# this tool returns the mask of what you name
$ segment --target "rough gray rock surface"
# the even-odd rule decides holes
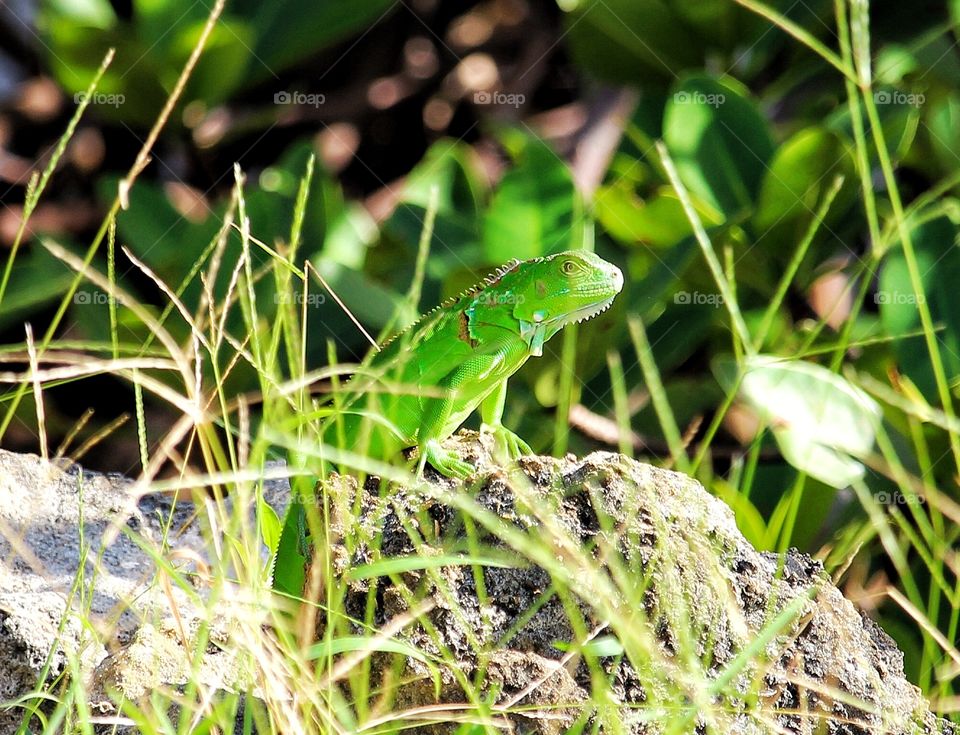
[[[479,467],[478,476],[465,484],[433,475],[430,490],[394,490],[383,500],[374,481],[359,489],[348,477],[332,485],[344,497],[336,507],[352,507],[356,492],[362,493],[360,518],[346,512],[339,516],[341,534],[371,540],[349,553],[340,548],[339,568],[344,571],[380,557],[436,553],[463,536],[462,514],[446,499],[464,495],[523,535],[560,538],[617,562],[642,589],[631,627],[646,627],[653,656],[642,665],[669,671],[681,651],[692,652],[704,680],[715,679],[783,611],[794,605],[796,612],[764,648],[768,664],[746,668],[735,680],[739,691],[753,691],[756,703],[747,715],[739,698],[718,699],[714,719],[698,717],[695,709],[676,701],[672,717],[692,713],[687,731],[722,733],[957,733],[956,727],[932,715],[919,691],[904,678],[902,653],[878,626],[862,617],[830,582],[819,562],[795,551],[784,557],[756,552],[737,530],[731,510],[689,477],[601,451],[578,459],[522,458],[520,475],[507,473],[493,461],[487,439],[465,430],[451,440],[461,456]],[[498,692],[495,700],[529,707],[528,713],[507,715],[518,732],[563,733],[582,712],[574,705],[591,699],[590,671],[582,659],[565,660],[555,644],[576,638],[560,598],[543,596],[552,578],[543,568],[489,565],[481,570],[485,596],[479,595],[473,567],[444,566],[432,580],[426,572],[404,573],[398,583],[385,578],[356,584],[346,603],[351,614],[363,620],[371,584],[378,585],[375,623],[383,625],[406,610],[412,590],[433,598],[429,633],[421,624],[406,628],[400,637],[437,656],[443,648],[453,652],[461,673],[470,679],[483,670],[487,688]],[[638,672],[626,657],[600,659],[619,707],[616,717],[631,733],[659,733],[663,726],[643,722],[643,707],[656,704],[664,693],[649,690],[658,677]],[[597,606],[610,587],[597,582],[604,575],[581,573],[575,557],[558,542],[555,553],[569,573],[567,581],[588,629],[604,622]],[[445,670],[439,700],[427,666],[409,658],[405,673],[416,679],[399,696],[403,708],[466,700],[453,672]],[[483,544],[508,549],[496,536],[480,532]],[[636,634],[607,627],[603,635]],[[436,725],[431,731],[452,732],[453,725]]]
[[[782,559],[755,551],[737,530],[731,511],[691,479],[606,452],[581,459],[526,458],[510,474],[493,461],[486,437],[463,431],[448,442],[479,469],[476,477],[464,484],[428,473],[426,489],[394,488],[382,497],[373,480],[360,489],[352,478],[333,478],[330,485],[335,530],[352,544],[332,543],[334,565],[341,574],[382,557],[437,553],[463,540],[463,515],[457,500],[471,500],[522,538],[561,539],[610,562],[611,575],[586,575],[577,565],[577,556],[555,539],[551,556],[538,565],[485,565],[481,572],[485,595],[479,595],[474,567],[460,565],[350,582],[347,612],[363,620],[369,599],[375,600],[373,622],[382,626],[408,610],[410,595],[430,601],[430,632],[420,623],[405,626],[399,636],[426,652],[452,651],[460,671],[470,679],[478,672],[497,703],[512,702],[528,709],[503,713],[518,732],[559,733],[574,721],[591,695],[590,673],[582,658],[566,658],[556,644],[575,639],[564,605],[556,596],[545,596],[553,575],[564,577],[586,627],[624,641],[633,635],[657,655],[644,665],[671,666],[679,655],[691,652],[704,680],[716,678],[787,607],[797,610],[763,647],[768,663],[746,668],[733,679],[736,688],[755,692],[748,705],[737,699],[713,702],[729,715],[706,721],[686,702],[663,702],[690,714],[690,733],[956,733],[955,727],[931,715],[921,695],[903,676],[902,656],[890,638],[858,612],[825,577],[818,562],[795,552]],[[65,651],[81,649],[97,711],[109,711],[104,692],[115,688],[134,699],[158,684],[182,685],[189,656],[169,620],[163,621],[165,600],[155,592],[153,561],[122,533],[104,549],[104,532],[118,516],[144,537],[158,539],[171,502],[154,496],[131,504],[127,480],[48,466],[37,458],[0,452],[0,702],[32,690],[49,654],[52,675],[64,667]],[[631,733],[658,733],[660,728],[637,717],[670,693],[654,690],[657,677],[636,669],[627,658],[600,657],[614,696],[611,713]],[[103,555],[89,601],[89,616],[115,633],[110,652],[84,641],[70,592],[80,564],[80,507],[88,559]],[[410,683],[400,690],[398,707],[465,701],[453,670],[442,669],[439,693],[423,664],[412,657],[404,663]],[[210,680],[229,686],[238,684],[228,623],[203,661]],[[633,598],[613,602],[634,616],[628,629],[603,628],[602,605],[617,596],[614,571],[635,588]],[[192,507],[181,503],[173,520],[178,544],[202,553],[205,545],[198,530],[189,524]],[[516,554],[477,525],[482,543]],[[384,673],[395,660],[377,656],[373,674]],[[18,719],[0,712],[0,734]],[[413,731],[451,731],[442,724]]]
[[[67,611],[87,609],[93,618],[109,623],[112,617],[122,638],[137,625],[127,603],[154,575],[153,563],[123,535],[104,552],[98,580],[91,599],[81,602],[73,591],[78,575],[90,573],[104,533],[112,520],[130,506],[126,479],[84,472],[76,466],[62,469],[33,456],[0,451],[0,701],[11,699],[33,689],[48,662],[50,678],[62,672],[68,651],[80,652],[85,666],[92,667],[107,653],[101,645],[82,639],[78,618]],[[159,530],[155,510],[164,510],[162,500],[151,498],[126,521],[139,531]],[[16,712],[0,713],[0,732],[9,732],[20,719]],[[85,553],[89,560],[81,571],[81,559]]]
[[[170,593],[180,608],[190,610],[190,603],[180,589],[170,588],[168,593],[155,584],[156,564],[128,533],[116,533],[117,527],[130,530],[140,541],[149,541],[161,552],[164,525],[171,524],[178,549],[191,549],[202,556],[207,545],[193,520],[195,508],[189,503],[173,504],[169,496],[148,495],[138,501],[130,495],[132,483],[125,477],[88,472],[75,465],[56,466],[34,455],[22,455],[0,450],[0,704],[34,690],[46,665],[48,681],[63,672],[68,652],[77,653],[84,670],[89,673],[109,655],[104,640],[112,650],[130,643],[143,625],[157,624],[170,614]],[[13,732],[23,712],[0,710],[0,733]],[[92,621],[102,635],[83,634],[80,616]]]

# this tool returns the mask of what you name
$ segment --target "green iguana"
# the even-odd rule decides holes
[[[568,324],[588,319],[607,309],[624,284],[620,269],[588,251],[571,251],[526,261],[513,261],[462,294],[442,304],[383,345],[345,387],[337,412],[322,429],[324,443],[378,458],[389,458],[406,447],[419,447],[419,473],[427,462],[445,476],[465,478],[474,468],[441,445],[479,405],[483,431],[489,431],[511,459],[532,452],[528,444],[501,424],[507,381],[531,356],[541,356],[544,343]],[[302,502],[293,501],[285,519],[276,556],[274,589],[294,595],[302,594],[305,528]]]

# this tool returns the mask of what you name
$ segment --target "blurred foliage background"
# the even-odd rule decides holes
[[[857,144],[863,111],[849,104],[849,80],[823,57],[757,12],[729,0],[405,0],[287,0],[267,3],[232,1],[117,221],[116,240],[170,285],[186,283],[182,301],[192,310],[202,290],[194,275],[222,223],[239,163],[253,235],[281,252],[291,228],[298,183],[315,155],[301,250],[372,335],[415,317],[406,301],[431,190],[439,203],[420,306],[424,311],[509,259],[587,246],[623,267],[628,283],[614,309],[527,365],[513,382],[505,420],[541,452],[617,447],[689,471],[734,507],[742,531],[760,548],[800,547],[843,569],[845,593],[899,639],[911,679],[929,689],[943,655],[881,592],[908,572],[920,598],[932,601],[926,612],[949,641],[957,640],[957,532],[947,508],[958,500],[954,407],[960,384],[960,252],[957,241],[960,140],[960,2],[870,3],[872,97],[899,191],[890,191],[877,147]],[[72,273],[35,242],[44,235],[84,253],[198,38],[210,8],[171,0],[18,0],[0,6],[0,248],[18,243],[0,310],[3,343],[22,344],[26,320],[39,335],[54,316]],[[47,389],[46,429],[55,447],[84,419],[81,436],[94,436],[135,405],[129,383],[107,376]],[[792,358],[776,367],[755,357],[753,380],[738,382],[729,367],[739,360],[729,294],[720,293],[655,142],[664,144],[735,293],[737,310],[762,355]],[[369,344],[332,298],[308,303],[312,367],[325,364],[331,339],[340,360],[358,360]],[[109,48],[117,50],[42,199],[19,238],[31,174],[43,168]],[[110,316],[103,293],[75,293],[56,337],[80,342],[110,338]],[[834,2],[769,3],[813,40],[836,52],[839,42]],[[929,541],[913,545],[903,567],[885,554],[855,483],[880,500],[899,532]],[[83,459],[94,467],[135,473],[140,461],[133,427],[119,427]],[[94,263],[159,313],[169,301],[118,249],[115,264],[98,252]],[[24,399],[2,429],[5,448],[35,450],[34,405]],[[852,462],[844,453],[870,454],[873,414],[882,415],[885,441],[919,491],[906,496],[887,455]],[[901,203],[921,275],[922,294],[914,289],[894,216]],[[147,401],[147,439],[156,440],[176,417]],[[148,331],[123,307],[117,315],[123,341],[136,345]],[[256,376],[241,367],[230,376],[230,394],[256,389]],[[918,307],[928,307],[940,356],[932,359]],[[556,431],[557,406],[570,410],[571,432]],[[563,350],[575,355],[575,380],[564,382]],[[647,342],[656,375],[637,361]],[[921,551],[939,539],[936,565]],[[213,288],[225,291],[230,274],[225,268]],[[642,320],[643,336],[628,327],[628,316]]]

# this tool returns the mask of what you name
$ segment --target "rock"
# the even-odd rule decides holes
[[[425,617],[401,627],[395,638],[434,656],[437,665],[412,657],[376,654],[372,659],[372,680],[400,682],[394,710],[442,711],[442,705],[466,702],[462,680],[481,680],[495,720],[527,733],[562,733],[584,714],[600,723],[616,720],[629,733],[660,733],[658,722],[687,718],[679,732],[767,733],[958,733],[953,725],[932,716],[918,690],[904,678],[902,656],[891,639],[843,598],[814,559],[793,551],[784,557],[756,552],[737,530],[731,510],[688,477],[600,451],[582,459],[529,457],[508,472],[492,460],[488,437],[464,430],[447,443],[479,468],[476,477],[464,484],[427,472],[426,484],[380,493],[378,483],[333,475],[328,483],[333,528],[330,559],[337,575],[351,574],[365,564],[389,557],[464,554],[464,508],[473,503],[474,541],[499,556],[491,562],[408,569],[383,578],[355,575],[348,581],[344,606],[351,617],[385,627],[425,600]],[[0,454],[0,701],[32,689],[51,651],[51,676],[63,669],[67,651],[79,651],[95,711],[111,712],[108,692],[117,691],[134,701],[161,684],[180,688],[187,678],[203,614],[178,599],[176,621],[169,618],[169,600],[155,593],[153,560],[124,534],[103,549],[106,529],[119,517],[145,538],[158,540],[170,500],[152,496],[132,504],[127,480],[48,466],[37,458]],[[245,646],[233,636],[229,604],[220,606],[199,670],[207,685],[246,691]],[[101,568],[88,595],[91,619],[101,622],[105,633],[92,646],[73,612],[81,607],[69,594],[80,564],[79,512],[82,490],[84,538],[92,559],[103,550]],[[610,685],[606,707],[593,712],[590,666],[564,644],[592,636],[597,649],[591,652]],[[189,517],[194,508],[180,502],[174,520],[178,544],[204,554],[205,544]],[[708,720],[693,699],[676,699],[677,690],[695,695],[723,677]],[[420,720],[415,732],[452,732],[456,725]],[[514,548],[526,546],[537,556],[526,564]],[[485,528],[502,524],[509,545]],[[672,676],[686,686],[665,686]]]
[[[404,612],[415,589],[434,599],[428,626],[411,625],[396,636],[435,656],[452,651],[458,672],[442,667],[439,698],[429,665],[410,657],[401,676],[412,681],[398,695],[401,709],[468,701],[457,677],[473,681],[481,671],[485,694],[514,707],[500,712],[519,733],[564,733],[583,712],[574,705],[591,700],[590,670],[582,658],[565,656],[562,644],[576,638],[562,599],[543,594],[558,578],[573,594],[582,627],[647,652],[641,664],[658,672],[639,671],[627,656],[600,656],[601,665],[612,684],[614,717],[631,733],[663,733],[644,709],[662,703],[671,718],[688,715],[689,724],[679,732],[701,732],[706,722],[688,702],[661,701],[672,693],[652,690],[652,683],[695,669],[707,684],[730,671],[733,685],[723,688],[709,732],[736,733],[798,732],[867,733],[957,733],[956,727],[932,715],[918,689],[904,678],[902,653],[877,625],[862,617],[831,583],[819,562],[793,550],[784,557],[756,552],[737,530],[731,510],[691,478],[602,451],[578,459],[522,458],[521,471],[506,472],[492,460],[487,438],[465,430],[450,440],[460,456],[480,466],[477,478],[465,484],[428,473],[428,488],[393,490],[382,499],[373,481],[361,488],[350,478],[331,478],[338,534],[377,541],[334,554],[342,573],[382,556],[430,555],[463,537],[463,502],[475,501],[479,509],[508,524],[518,547],[528,538],[551,539],[554,557],[541,566],[489,565],[482,568],[484,595],[479,594],[474,566],[443,566],[432,580],[426,570],[354,585],[345,602],[350,615],[363,620],[369,599],[379,600],[373,623],[383,625]],[[743,650],[774,629],[762,649],[769,663],[729,670]],[[604,573],[583,564],[582,547],[608,560]],[[510,546],[481,528],[476,542],[510,553]],[[373,678],[397,679],[388,658]],[[438,723],[417,732],[453,732],[455,725]],[[624,630],[605,625],[616,613],[629,623]],[[360,492],[360,518],[348,512]],[[612,584],[613,564],[622,584]],[[757,700],[750,715],[743,702]],[[411,539],[411,523],[423,541]]]
[[[110,690],[121,692],[129,700],[138,701],[164,686],[182,689],[191,679],[216,689],[233,690],[242,686],[245,676],[238,659],[240,652],[230,645],[229,622],[222,619],[210,629],[201,630],[199,617],[193,617],[188,620],[187,630],[180,630],[172,619],[164,619],[157,625],[146,623],[140,626],[129,643],[107,657],[97,666],[90,688],[90,702],[102,711],[111,712]],[[193,661],[195,647],[202,638],[208,642],[198,668]]]
[[[171,497],[150,494],[137,502],[130,494],[132,483],[124,477],[86,472],[76,465],[56,466],[34,455],[22,455],[0,450],[0,703],[35,689],[45,665],[49,660],[48,681],[62,673],[69,653],[76,653],[87,675],[107,657],[107,647],[124,646],[144,622],[161,620],[170,615],[171,598],[155,584],[156,565],[151,557],[126,533],[110,533],[111,525],[125,528],[159,549],[165,523],[183,532],[176,537],[176,545],[203,554],[206,545],[192,520],[194,509],[190,503],[180,503],[174,511]],[[23,711],[0,711],[0,734],[15,730]],[[173,588],[169,593],[179,608],[187,612],[193,608],[183,591]],[[81,614],[98,629],[96,636],[80,624]],[[106,536],[117,536],[108,546]]]

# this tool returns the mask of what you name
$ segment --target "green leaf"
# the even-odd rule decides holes
[[[374,245],[379,235],[377,225],[367,209],[359,202],[350,202],[330,222],[324,242],[323,256],[356,270],[363,268],[367,248]]]
[[[802,549],[815,549],[819,547],[817,540],[825,528],[830,527],[830,518],[836,511],[835,500],[837,496],[837,488],[809,477],[803,485],[802,510],[794,519],[789,541],[790,545]],[[781,502],[788,506],[793,503],[792,493],[782,495]],[[770,539],[770,547],[776,545],[776,539]],[[785,509],[787,513],[793,513],[792,509]]]
[[[129,207],[118,215],[117,224],[121,237],[135,254],[142,258],[174,288],[193,266],[194,261],[220,229],[226,208],[226,202],[218,203],[199,224],[187,219],[173,206],[163,186],[142,180],[129,193]],[[307,160],[313,149],[306,141],[291,145],[275,164],[265,169],[258,178],[248,181],[244,190],[247,212],[252,224],[252,234],[266,244],[289,239],[298,187],[306,169]],[[327,216],[343,214],[344,206],[339,188],[325,172],[319,168],[314,172],[308,197],[302,233],[303,241],[319,249],[328,233]],[[118,178],[110,177],[99,181],[100,200],[108,203],[115,195]],[[343,238],[350,234],[348,225],[356,224],[358,236],[369,236],[368,221],[340,224],[336,237]],[[227,253],[237,256],[239,236],[233,232]],[[224,288],[229,280],[229,268],[223,268],[220,275]],[[252,249],[254,258],[266,257],[258,247]]]
[[[855,165],[852,153],[847,143],[837,133],[818,127],[811,127],[802,130],[784,143],[776,152],[762,179],[754,221],[756,230],[762,234],[781,223],[788,224],[798,218],[808,219],[814,214],[824,189],[830,186],[836,174],[845,175],[845,183],[827,218],[834,221],[847,209],[856,193]]]
[[[407,177],[403,187],[403,201],[410,204],[416,204],[425,209],[429,206],[431,188],[437,187],[438,195],[438,214],[447,214],[458,212],[467,215],[478,215],[484,189],[480,174],[474,162],[474,153],[471,148],[462,142],[450,139],[443,139],[431,145],[422,159]]]
[[[7,288],[0,306],[0,327],[8,327],[22,322],[25,315],[46,304],[61,300],[76,274],[70,267],[60,261],[45,248],[37,246],[25,253],[21,251],[13,266]],[[73,297],[74,303],[89,304],[99,300],[106,295],[91,288],[89,283],[82,283],[78,292]],[[23,335],[22,325],[18,331]]]
[[[480,237],[480,219],[469,214],[463,215],[455,212],[437,214],[430,243],[430,257],[427,263],[427,274],[431,279],[444,280],[452,272],[467,266],[472,270],[481,267],[484,261]],[[404,262],[395,270],[400,282],[395,282],[398,290],[408,285],[412,274],[412,266],[426,218],[426,208],[416,204],[401,203],[383,226],[383,231],[399,241],[406,251]],[[471,278],[471,286],[475,279],[474,274]]]
[[[288,0],[284,2],[261,2],[257,0],[238,0],[228,5],[232,14],[247,18],[258,31],[253,54],[260,62],[249,65],[252,79],[273,78],[276,73],[317,52],[349,37],[370,26],[400,5],[394,0],[366,0],[359,2],[352,0]]]
[[[59,15],[51,8],[45,8],[37,21],[48,53],[47,63],[51,72],[70,95],[76,95],[85,91],[96,75],[105,56],[111,48],[116,50],[114,61],[104,74],[92,103],[91,113],[101,118],[122,120],[130,124],[146,126],[153,121],[168,95],[151,56],[146,54],[146,49],[135,35],[121,24],[115,23],[107,28],[95,28],[73,20],[69,15]],[[174,125],[180,117],[174,116]]]
[[[926,111],[925,122],[928,132],[929,143],[935,153],[933,160],[928,163],[934,165],[939,164],[939,170],[948,173],[952,173],[956,170],[951,162],[956,162],[960,157],[960,95],[954,89],[947,94],[932,101]]]
[[[566,11],[566,37],[576,61],[596,76],[611,81],[636,85],[641,79],[644,87],[668,84],[685,70],[705,66],[709,55],[731,50],[738,45],[751,46],[761,32],[769,32],[769,28],[755,15],[726,0],[697,0],[693,2],[675,2],[671,0],[606,0],[600,3],[589,0],[559,0],[558,4]]]
[[[261,537],[266,548],[272,550],[276,549],[279,543],[282,526],[282,522],[274,508],[261,498],[258,501]]]
[[[307,522],[303,504],[300,498],[307,497],[302,488],[298,490],[294,484],[290,505],[280,526],[280,530],[273,553],[273,564],[272,589],[281,594],[296,598],[302,594],[306,576],[306,566],[308,562],[305,551]]]
[[[576,220],[576,193],[569,169],[546,142],[531,136],[518,136],[504,141],[506,145],[515,149],[514,166],[503,178],[497,188],[483,222],[483,240],[485,256],[490,263],[502,263],[514,258],[527,259],[579,246],[582,235],[580,224]]]
[[[407,253],[407,260],[411,263],[415,260],[430,198],[432,188],[437,190],[437,212],[431,240],[427,272],[431,279],[444,280],[451,271],[465,266],[478,266],[482,260],[480,248],[480,211],[485,189],[471,150],[466,144],[448,139],[443,139],[433,144],[405,181],[402,201],[384,225],[383,230],[401,243]],[[402,275],[408,282],[413,273],[405,268]]]
[[[874,89],[874,100],[888,150],[895,160],[901,158],[910,150],[917,133],[921,110],[919,103],[920,98],[913,93],[896,92],[886,89]],[[825,120],[824,126],[839,133],[847,140],[854,140],[853,127],[848,107],[844,105],[838,109]],[[867,150],[871,167],[879,165],[875,147],[868,145]]]
[[[476,724],[462,724],[454,731],[454,735],[486,735],[489,731],[484,725]],[[568,731],[565,735],[575,735]]]
[[[119,18],[106,0],[53,0],[43,4],[38,23],[51,70],[70,93],[84,91],[109,48],[116,48],[116,59],[104,76],[100,92],[120,94],[123,102],[97,105],[98,114],[138,125],[149,125],[162,106],[194,46],[211,11],[207,3],[184,4],[175,0],[134,0],[129,20]],[[291,0],[281,3],[265,3],[252,0],[231,1],[212,31],[185,93],[184,103],[200,98],[208,105],[223,101],[260,81],[277,79],[281,71],[373,24],[397,5],[393,0],[368,0],[360,4],[349,0]],[[171,125],[179,124],[180,115],[172,116]]]
[[[920,330],[921,324],[917,306],[919,299],[925,299],[935,325],[942,327],[936,336],[941,345],[940,353],[948,381],[960,374],[960,302],[955,291],[960,280],[960,250],[957,243],[957,226],[946,215],[912,226],[911,238],[916,254],[923,292],[920,296],[914,293],[902,249],[893,249],[886,257],[880,271],[879,286],[875,298],[879,306],[882,325],[887,334],[895,337]],[[930,356],[922,336],[896,339],[893,343],[900,368],[917,386],[932,403],[939,404]]]
[[[664,114],[664,140],[676,164],[680,177],[691,192],[730,218],[752,208],[774,148],[768,124],[740,86],[729,80],[715,80],[702,75],[687,78],[674,87],[672,96],[668,98]]]
[[[696,259],[700,251],[696,241],[692,236],[681,241],[675,246],[665,250],[662,254],[645,248],[638,248],[631,251],[626,279],[632,285],[628,293],[630,310],[638,312],[644,319],[651,310],[656,309],[660,314],[660,301],[674,292],[681,277]]]
[[[734,514],[737,527],[747,540],[755,547],[759,549],[763,547],[767,534],[767,526],[763,516],[750,499],[739,489],[720,477],[715,477],[710,488],[716,495],[730,507]]]
[[[249,68],[251,64],[250,47],[255,41],[258,32],[247,21],[227,17],[220,20],[210,33],[202,56],[190,78],[185,95],[186,100],[202,100],[206,106],[212,106],[227,100],[235,90],[242,88],[249,80]],[[184,28],[182,22],[177,25],[178,32],[171,38],[169,49],[163,58],[157,58],[158,65],[169,64],[166,69],[161,68],[161,80],[168,90],[173,89],[182,69],[201,37],[207,19],[203,16]],[[152,48],[150,53],[159,56]],[[205,5],[199,5],[206,12]]]
[[[662,0],[609,0],[600,3],[574,0],[561,0],[560,6],[569,11],[566,16],[567,37],[576,61],[597,76],[615,82],[636,83],[638,79],[671,79],[684,70],[700,64],[702,53],[701,46]]]
[[[744,375],[739,392],[740,398],[755,411],[762,422],[770,427],[781,451],[791,465],[831,487],[842,488],[863,476],[866,468],[855,458],[865,456],[871,451],[882,412],[875,401],[842,377],[819,365],[767,355],[758,355],[744,360]],[[733,388],[737,369],[733,362],[720,360],[713,365],[718,378],[728,390]]]
[[[619,183],[601,187],[595,195],[595,213],[598,221],[617,240],[630,245],[641,243],[656,247],[670,247],[694,233],[676,193],[665,186],[644,202],[635,196],[631,186]],[[703,205],[698,208],[705,226],[720,224],[723,218],[720,214]]]
[[[905,45],[893,43],[880,47],[875,64],[878,83],[900,87],[909,87],[912,79],[916,81],[922,90],[928,90],[936,86],[953,88],[960,73],[960,63],[953,52],[955,41],[947,34],[928,35],[921,43],[912,43]]]

